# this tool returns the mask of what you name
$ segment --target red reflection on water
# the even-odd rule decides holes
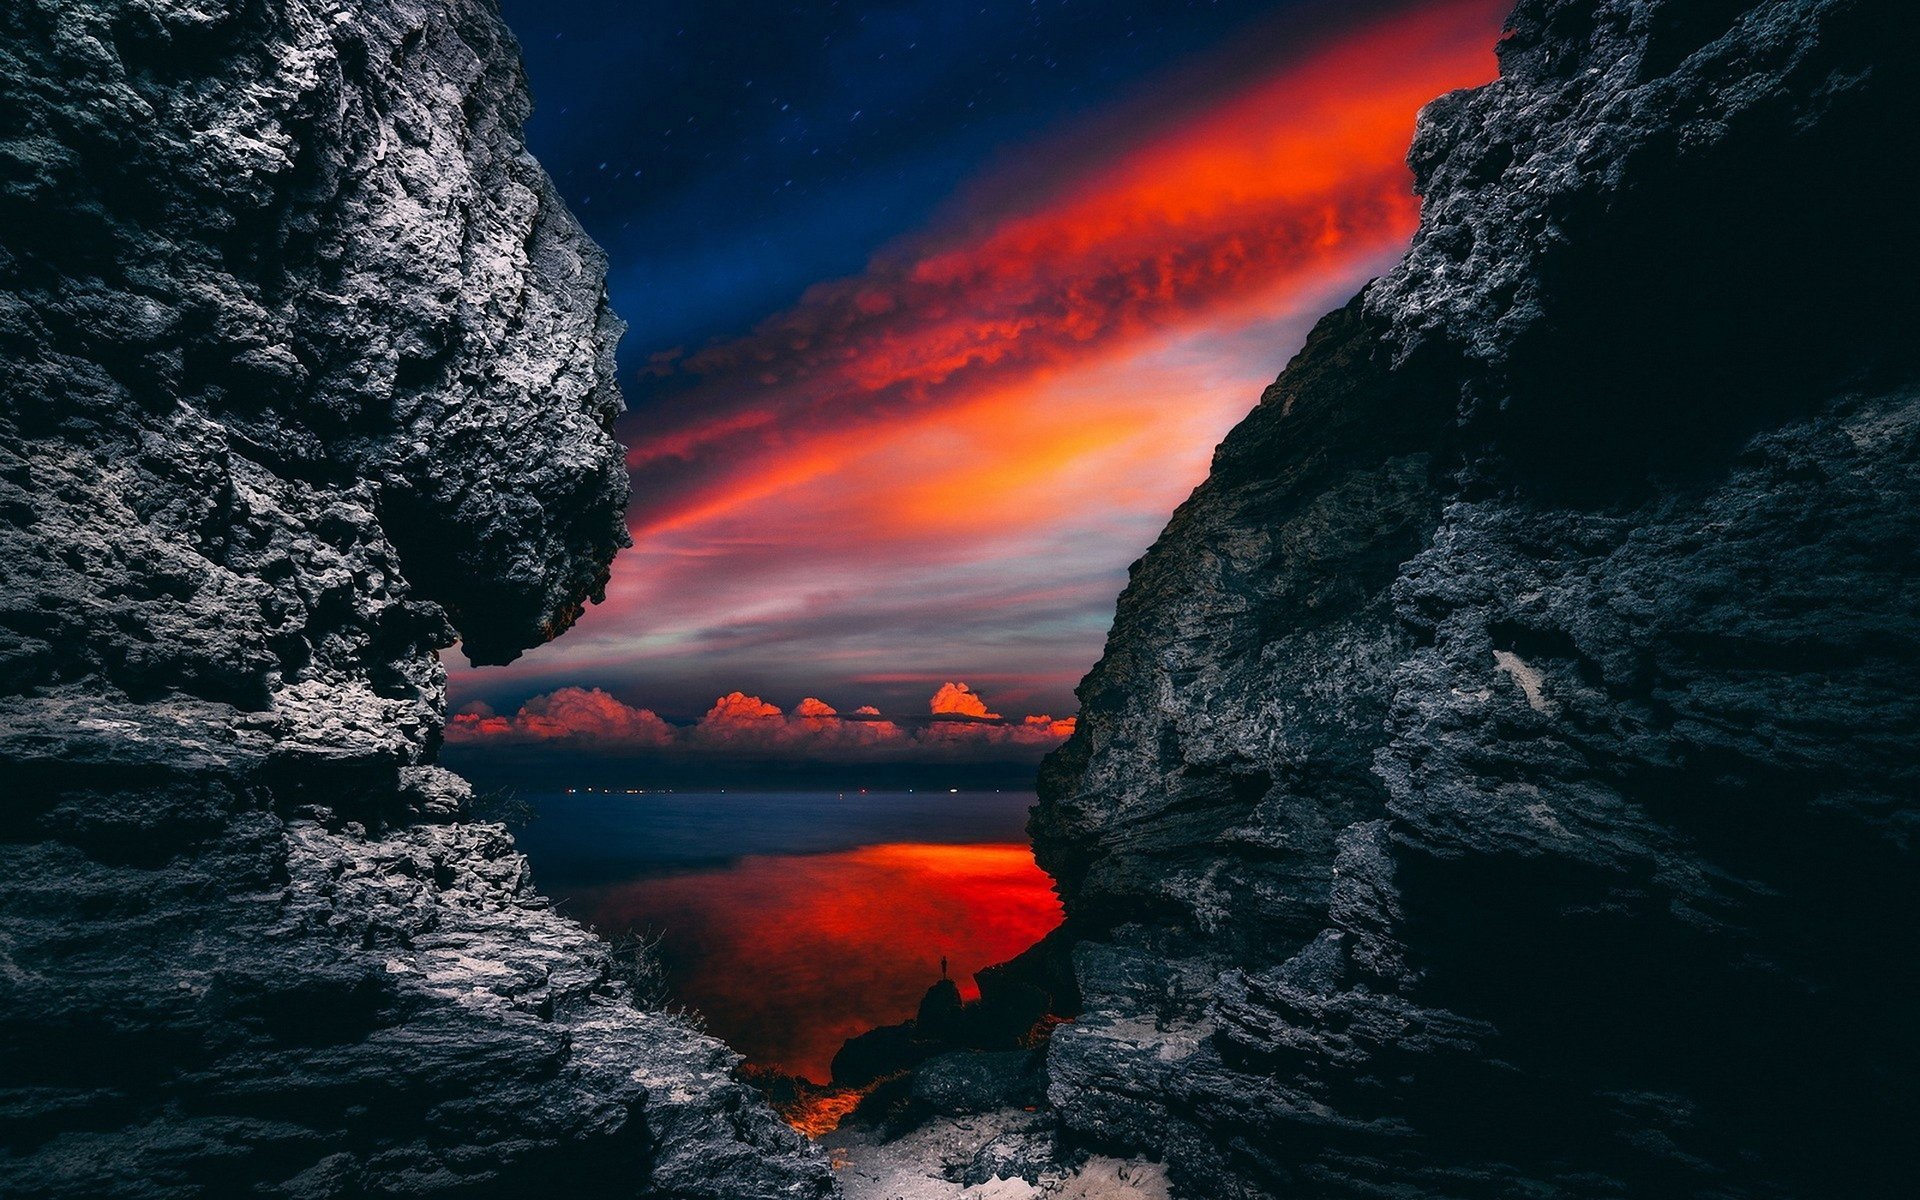
[[[912,1016],[924,992],[938,977],[941,956],[969,999],[976,994],[972,973],[1018,954],[1056,927],[1063,916],[1049,877],[1035,865],[1029,847],[1018,843],[961,845],[887,844],[824,855],[748,857],[722,869],[652,878],[574,895],[568,910],[609,934],[636,927],[659,930],[677,998],[706,1015],[710,1030],[759,1065],[825,1082],[833,1054],[853,1035]]]

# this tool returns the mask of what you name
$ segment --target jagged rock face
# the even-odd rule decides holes
[[[1051,1041],[1050,1097],[1078,1138],[1166,1156],[1191,1195],[1884,1195],[1909,1185],[1903,1153],[1920,1088],[1920,1044],[1908,998],[1920,968],[1915,828],[1920,811],[1920,381],[1911,344],[1916,254],[1896,159],[1920,113],[1920,15],[1893,2],[1524,2],[1501,38],[1502,79],[1428,107],[1411,158],[1426,202],[1422,230],[1404,263],[1319,327],[1133,573],[1103,659],[1083,684],[1080,730],[1043,768],[1035,843],[1065,894],[1083,1014]]]
[[[634,1009],[594,936],[550,911],[502,828],[462,821],[472,804],[465,782],[433,765],[445,712],[439,649],[459,638],[476,661],[502,661],[563,631],[599,592],[624,534],[625,469],[609,428],[618,407],[602,261],[519,140],[528,105],[516,50],[486,0],[17,0],[0,12],[0,759],[0,1191],[10,1196],[472,1194],[820,1195],[832,1190],[823,1161],[733,1078],[734,1056],[676,1019]]]

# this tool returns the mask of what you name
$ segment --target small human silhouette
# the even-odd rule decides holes
[[[942,980],[948,979],[948,961],[947,957],[943,955],[940,959],[940,971]]]

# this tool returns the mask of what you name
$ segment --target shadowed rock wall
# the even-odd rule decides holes
[[[1131,575],[1103,659],[1083,684],[1080,729],[1045,765],[1033,829],[1042,863],[1060,880],[1083,1012],[1050,1045],[1051,1098],[1082,1141],[1165,1155],[1192,1196],[1867,1196],[1910,1187],[1904,1152],[1920,1086],[1920,1028],[1911,1019],[1920,908],[1920,392],[1912,341],[1916,244],[1902,173],[1920,108],[1920,17],[1891,0],[1522,2],[1500,41],[1501,80],[1428,106],[1411,157],[1426,206],[1416,245],[1401,265],[1323,322]]]
[[[519,139],[528,104],[516,49],[486,0],[15,0],[0,11],[0,910],[0,1190],[10,1196],[640,1193],[748,1198],[828,1193],[825,1163],[732,1078],[733,1055],[669,1016],[633,1009],[598,940],[547,908],[503,828],[472,822],[465,782],[433,765],[445,714],[438,652],[458,637],[475,661],[501,662],[564,631],[601,589],[624,534],[625,469],[609,428],[619,407],[601,253],[584,237]]]

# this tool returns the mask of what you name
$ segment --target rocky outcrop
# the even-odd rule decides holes
[[[838,1087],[860,1087],[911,1071],[930,1057],[961,1050],[1001,1053],[1030,1050],[1045,1039],[1049,1026],[1049,992],[1015,978],[1007,966],[989,968],[975,975],[979,999],[965,1002],[956,982],[942,977],[924,995],[914,1017],[902,1023],[875,1028],[849,1039],[833,1057],[831,1068],[832,1084]]]
[[[1420,234],[1404,263],[1330,318],[1217,453],[1212,472],[1133,571],[1103,659],[1083,684],[1080,729],[1043,769],[1035,843],[1065,897],[1082,1013],[1050,1042],[1050,1100],[1082,1144],[1162,1155],[1193,1196],[1870,1196],[1902,1191],[1920,1067],[1909,996],[1920,970],[1915,833],[1920,816],[1920,376],[1912,347],[1916,247],[1899,174],[1920,107],[1915,10],[1891,0],[1523,0],[1500,41],[1501,80],[1429,106],[1410,157],[1426,202]]]
[[[445,709],[438,650],[459,638],[475,661],[500,662],[563,631],[599,591],[624,532],[625,469],[608,429],[618,406],[602,263],[519,140],[528,105],[515,49],[488,0],[19,0],[0,10],[0,735],[0,1190],[9,1196],[480,1194],[824,1195],[833,1188],[823,1161],[734,1078],[735,1056],[676,1019],[630,1005],[601,942],[546,907],[502,828],[470,822],[467,785],[434,765]]]

